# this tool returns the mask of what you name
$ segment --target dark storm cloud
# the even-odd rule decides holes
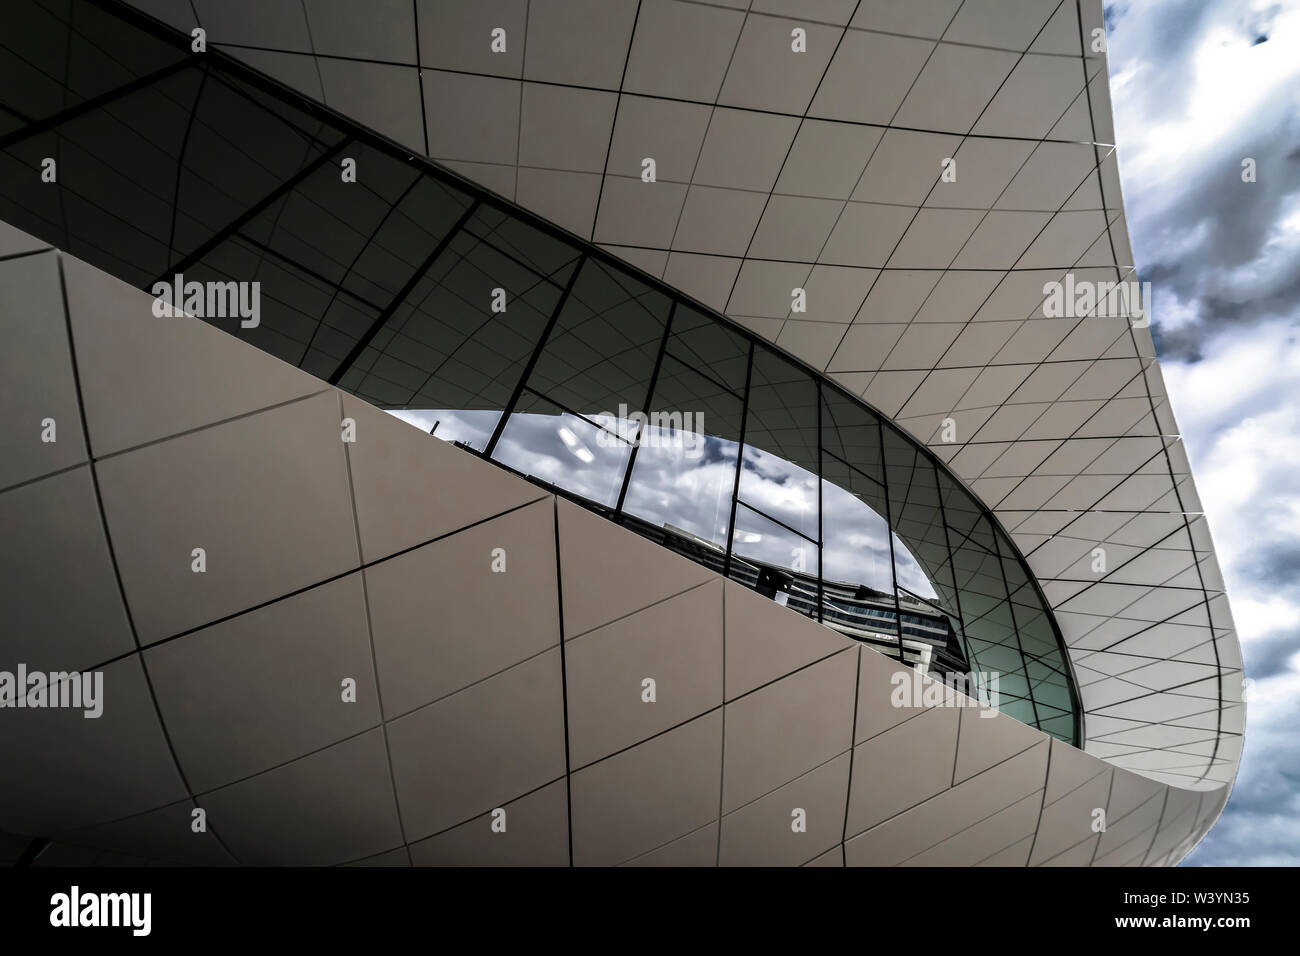
[[[1300,627],[1272,633],[1252,640],[1250,647],[1248,674],[1252,680],[1261,680],[1286,674],[1292,670],[1292,660],[1300,651]]]
[[[1239,561],[1240,569],[1263,588],[1274,593],[1289,592],[1294,595],[1300,595],[1300,544],[1289,534],[1271,540],[1266,529],[1261,529],[1261,539],[1244,556],[1244,560]]]
[[[1268,596],[1285,600],[1291,606],[1300,606],[1300,544],[1288,534],[1279,534],[1261,526],[1260,540],[1239,558],[1235,569],[1238,576],[1253,581],[1259,590]],[[1300,651],[1300,620],[1289,620],[1279,617],[1275,622],[1277,629],[1252,637],[1246,662],[1248,676],[1256,681],[1286,674],[1293,670],[1291,661]]]
[[[1292,89],[1250,105],[1250,110],[1218,116],[1217,128],[1193,130],[1163,171],[1159,189],[1126,187],[1126,206],[1140,278],[1153,282],[1153,330],[1163,357],[1199,361],[1209,339],[1221,331],[1295,316],[1300,299],[1300,241],[1281,247],[1276,241],[1277,228],[1300,191],[1300,112]],[[1137,67],[1139,80],[1124,86],[1117,108],[1156,124],[1188,113],[1203,90],[1197,86],[1197,55],[1206,42],[1250,44],[1270,34],[1281,4],[1252,12],[1242,4],[1179,0],[1170,3],[1117,3],[1108,10],[1112,78]],[[1172,298],[1191,314],[1171,324],[1161,313],[1173,306]],[[1247,157],[1256,161],[1256,183],[1243,183],[1241,162]],[[1269,56],[1260,43],[1249,56]],[[1121,171],[1125,161],[1125,143],[1119,145]]]
[[[1141,278],[1153,284],[1153,332],[1167,381],[1182,383],[1170,393],[1200,479],[1219,499],[1206,507],[1215,533],[1233,544],[1220,554],[1242,641],[1246,676],[1251,680],[1244,754],[1232,796],[1217,826],[1186,862],[1190,865],[1294,865],[1300,858],[1300,717],[1295,660],[1300,648],[1300,548],[1295,529],[1300,507],[1300,430],[1293,424],[1295,336],[1289,330],[1300,318],[1300,45],[1294,4],[1251,5],[1244,0],[1122,0],[1107,6],[1110,65],[1121,175],[1134,257]],[[1242,183],[1242,159],[1256,160],[1256,183]]]
[[[1293,865],[1300,856],[1300,772],[1300,738],[1289,731],[1300,722],[1300,701],[1293,700],[1279,706],[1277,715],[1288,729],[1284,734],[1258,729],[1251,724],[1249,707],[1247,717],[1248,729],[1241,771],[1227,807],[1211,834],[1185,861],[1185,865],[1217,866],[1266,865]]]

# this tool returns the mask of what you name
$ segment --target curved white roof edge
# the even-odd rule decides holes
[[[29,307],[0,311],[0,328],[24,347],[0,354],[0,366],[19,384],[16,422],[47,414],[59,424],[57,444],[11,433],[0,516],[14,532],[0,546],[19,617],[7,650],[43,671],[92,670],[104,678],[99,718],[29,703],[0,724],[0,755],[26,785],[0,789],[0,857],[48,848],[50,863],[246,865],[807,865],[1161,866],[1179,863],[1221,814],[1229,789],[1195,792],[1117,767],[970,699],[717,573],[420,430],[198,319],[155,317],[150,294],[0,222],[0,295]],[[646,708],[635,688],[648,664],[663,680],[663,710]],[[494,574],[483,560],[490,546],[508,551],[511,574]],[[341,706],[335,695],[339,674],[355,675],[354,700]],[[211,561],[202,575],[189,564],[194,542],[206,542]],[[515,838],[504,841],[488,823],[504,808]],[[808,809],[808,830],[790,827],[791,804]],[[209,827],[196,834],[190,823],[196,807],[210,811]],[[338,441],[342,417],[356,424],[355,441]],[[73,581],[78,601],[58,601]]]
[[[286,8],[272,20],[260,0],[133,0],[135,6],[187,32],[202,25],[210,44],[601,246],[753,329],[849,388],[931,447],[999,517],[1037,575],[1070,649],[1084,711],[1085,750],[1105,761],[1179,788],[1204,791],[1230,785],[1238,767],[1244,723],[1240,651],[1208,529],[1145,322],[1131,314],[1052,314],[1043,304],[1046,283],[1112,283],[1136,280],[1120,191],[1100,0],[752,0],[537,0],[460,6],[405,3]],[[807,311],[790,311],[795,288],[807,290]],[[643,182],[646,159],[654,159],[655,183]],[[492,50],[496,29],[504,30],[504,50]]]

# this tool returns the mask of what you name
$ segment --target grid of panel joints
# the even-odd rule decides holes
[[[310,194],[310,188],[317,184],[323,189],[328,189],[334,178],[326,174],[326,160],[335,155],[348,143],[348,139],[340,139],[331,151],[321,153],[313,158],[312,162],[280,185],[233,222],[208,237],[197,250],[184,257],[165,271],[164,276],[173,269],[190,264],[199,264],[216,250],[226,248],[224,240],[236,245],[240,240],[254,243],[264,256],[270,252],[284,264],[291,262],[297,265],[314,250],[305,247],[301,236],[294,236],[291,231],[287,238],[278,236],[273,230],[277,228],[283,211],[270,208],[282,198],[286,197],[282,205],[288,207],[290,199],[305,197],[305,202],[319,212],[324,204],[314,200]],[[376,237],[400,202],[408,201],[413,190],[424,181],[420,176],[411,174],[409,170],[400,170],[392,175],[399,180],[399,185],[389,184],[388,196],[379,198],[375,206],[383,214],[375,213],[370,217],[372,221],[377,217],[378,223],[368,237],[363,233],[356,233],[363,242],[340,278],[333,279],[335,283],[328,291],[330,296],[327,307],[319,311],[327,312],[339,301],[340,292],[349,295],[365,304],[365,300],[353,289],[347,289],[344,284],[353,273],[358,262],[372,245],[382,248],[382,244],[376,243]],[[389,305],[381,312],[374,316],[370,325],[363,330],[354,333],[356,340],[348,354],[355,359],[359,353],[363,354],[367,344],[385,324],[385,319],[390,318],[400,306],[404,306],[404,299],[425,276],[435,262],[440,260],[440,253],[458,238],[461,230],[453,228],[438,239],[433,252],[412,272],[403,286],[395,292]],[[1033,683],[1064,678],[1060,668],[1047,665],[1047,671],[1034,678],[1025,672],[1023,695],[1029,702],[1029,709],[1020,715],[1034,721],[1037,709],[1033,696]],[[322,321],[313,329],[307,342],[294,341],[300,351],[298,355],[281,353],[284,357],[320,374],[324,374],[319,364],[309,361],[311,346],[328,323]],[[820,542],[820,526],[817,540],[793,529],[747,502],[737,493],[732,496],[733,509],[738,506],[751,510],[761,518],[775,523],[801,536],[812,546],[817,547]],[[302,270],[316,276],[323,276],[324,270],[333,269],[337,274],[341,261],[347,256],[336,256],[327,265],[325,257],[318,258],[316,270],[303,265]],[[205,66],[191,108],[195,114],[201,102],[209,73],[214,72]],[[379,397],[370,389],[354,386],[358,393],[384,404],[398,404],[391,395]],[[536,285],[545,282],[555,285],[554,273],[565,266],[563,261],[557,269],[552,269],[551,275],[540,273],[535,270],[530,278]],[[262,227],[259,219],[270,219],[274,211],[274,224],[263,240],[249,234]],[[1018,645],[1021,639],[1014,621],[1015,611],[1009,601],[1006,608],[1012,620],[1009,629],[1003,624],[1003,633],[1011,633]],[[471,203],[455,224],[463,227],[475,210],[475,203]],[[346,370],[347,357],[343,357],[341,362],[330,376],[331,380],[338,380]],[[889,590],[894,596],[895,604],[897,609],[898,582],[891,566],[892,581]],[[726,560],[729,566],[733,558],[732,547],[733,536],[729,536]],[[276,248],[275,240],[293,250],[294,256],[287,255]],[[820,613],[821,579],[821,561],[818,559],[818,605]],[[516,266],[521,264],[521,256],[505,254]],[[751,424],[750,409],[747,402],[745,408],[745,424]],[[1007,639],[999,634],[999,640],[991,641],[993,645],[1007,645]],[[267,109],[246,95],[243,99],[260,109]],[[185,151],[183,143],[177,162],[184,166]],[[181,194],[180,179],[178,175],[176,194],[178,207]],[[378,162],[378,156],[363,156],[363,162]],[[815,399],[818,408],[817,417],[821,417],[822,401]],[[970,627],[975,628],[979,622],[978,617],[969,622]],[[437,368],[426,376],[426,382],[433,379]],[[496,249],[499,253],[509,242],[501,242]],[[818,381],[813,384],[818,393],[822,388],[822,384]],[[1028,661],[1034,656],[1026,657],[1022,647],[1021,652],[1022,660]],[[735,490],[739,491],[740,477],[738,472]],[[1004,575],[1002,592],[1006,593],[1007,587]],[[322,230],[312,230],[313,237],[317,237]],[[624,481],[625,486],[631,473],[629,468]],[[173,206],[173,222],[176,218],[177,208]],[[433,241],[433,235],[424,240],[426,244]],[[378,361],[376,357],[369,360],[372,366]],[[378,306],[370,305],[371,313],[375,312]],[[403,189],[400,185],[402,179],[408,183]],[[890,511],[887,500],[883,510]],[[218,274],[230,274],[224,268]],[[891,535],[889,544],[892,552],[893,540]],[[407,262],[405,267],[410,268],[412,263]],[[818,516],[819,527],[821,519],[819,509]],[[460,198],[453,193],[453,200]],[[176,232],[173,224],[171,235]],[[395,193],[398,201],[392,201]],[[335,357],[340,349],[334,349]],[[789,412],[785,409],[780,409],[784,414]],[[408,395],[405,402],[412,400]],[[871,481],[870,476],[862,476]],[[978,655],[970,654],[973,659]],[[462,253],[461,258],[468,257]]]
[[[1075,11],[1071,5],[1067,3],[1058,5],[1044,4],[1039,12],[1043,15],[1036,18],[1027,18],[1022,22],[1014,24],[1017,31],[1026,29],[1031,25],[1035,31],[1041,32],[1050,26],[1056,28],[1070,25],[1064,21],[1074,19]],[[468,37],[464,37],[456,32],[457,27],[469,29],[474,25],[468,22],[461,24],[451,24],[439,20],[435,14],[434,20],[438,22],[439,30],[463,42],[449,42],[443,37],[442,42],[425,44],[432,58],[439,56],[469,56],[465,46],[468,42]],[[969,33],[971,24],[963,20],[962,12],[957,9],[959,5],[955,3],[944,14],[942,21],[936,22],[934,35],[936,39],[941,38],[946,32],[948,27],[955,22],[960,21],[959,29]],[[846,28],[836,30],[837,36],[850,31],[856,35],[861,32],[858,28],[867,24],[858,24],[856,16],[843,17],[844,22],[832,24],[838,28]],[[1079,48],[1077,30],[1071,44],[1075,52],[1067,53],[1058,51],[1051,55],[1067,58],[1082,58],[1086,61],[1091,59],[1097,62],[1096,58],[1089,57]],[[1018,45],[1013,44],[1013,52],[1022,53],[1035,46],[1034,37],[1026,33],[1024,41]],[[770,11],[749,11],[748,15],[753,17],[756,23],[778,22],[767,15]],[[995,48],[999,45],[985,37],[974,45],[981,49]],[[962,45],[961,37],[955,34],[951,39],[942,41],[957,47]],[[364,55],[349,58],[349,62],[364,63],[371,62]],[[303,27],[303,37],[307,49],[312,49],[311,38],[306,34],[304,22]],[[218,31],[222,27],[234,28],[228,21],[221,24],[213,23],[213,29]],[[471,66],[461,65],[465,68],[458,71],[467,75],[474,74],[475,70]],[[629,24],[624,25],[634,27],[636,18],[631,15],[631,6],[628,10]],[[622,58],[619,63],[625,76],[627,72],[626,58]],[[434,58],[423,65],[435,68],[439,65]],[[324,59],[330,59],[330,53],[320,51],[319,55]],[[506,58],[517,67],[516,59],[507,58]],[[622,50],[622,44],[614,44],[618,49]],[[1059,44],[1059,35],[1053,42]],[[628,49],[630,57],[631,44],[629,41]],[[223,38],[218,34],[217,43]],[[508,68],[505,75],[512,75]],[[422,62],[417,55],[417,61]]]
[[[188,810],[206,808],[212,812],[212,819],[207,821],[206,837],[216,842],[225,859],[238,861],[239,857],[220,837],[222,816],[213,805],[213,794],[225,793],[228,788],[244,784],[258,777],[269,780],[278,771],[337,746],[346,746],[377,730],[386,730],[388,723],[401,715],[380,713],[380,723],[362,727],[339,739],[329,738],[321,746],[304,753],[299,750],[288,754],[286,760],[273,762],[270,766],[258,766],[252,775],[234,774],[235,779],[220,778],[213,784],[212,770],[194,748],[193,725],[187,738],[188,752],[181,751],[181,743],[172,744],[174,735],[179,732],[174,723],[168,723],[167,712],[175,720],[177,703],[175,683],[169,683],[170,699],[163,699],[163,691],[154,689],[161,678],[154,671],[162,662],[159,655],[170,653],[159,649],[170,646],[171,651],[186,643],[196,643],[215,632],[208,630],[244,620],[251,620],[263,612],[293,614],[291,607],[300,599],[328,591],[345,579],[356,581],[362,571],[371,571],[382,562],[352,563],[343,572],[328,579],[313,581],[305,587],[285,593],[278,591],[266,602],[250,607],[241,607],[230,614],[211,620],[205,617],[198,620],[196,626],[168,634],[143,634],[137,618],[132,618],[132,608],[139,609],[140,594],[127,595],[129,588],[124,585],[117,558],[112,558],[115,596],[119,599],[126,615],[134,647],[129,651],[98,662],[84,669],[92,672],[108,670],[110,675],[123,666],[134,662],[143,676],[139,686],[116,684],[147,695],[146,705],[151,707],[150,713],[167,744],[167,751],[174,766],[185,795],[185,813],[177,811],[179,804],[170,801],[156,806],[150,806],[126,816],[94,821],[89,824],[90,830],[98,832],[100,828],[136,821],[152,820],[159,814],[172,814],[167,823],[167,828],[189,833]],[[115,465],[143,451],[150,454],[170,442],[199,440],[204,433],[218,433],[267,415],[273,416],[290,411],[293,406],[304,407],[312,404],[325,422],[328,435],[331,421],[336,423],[342,410],[337,407],[343,396],[335,390],[309,389],[308,394],[267,408],[256,407],[242,415],[213,422],[201,417],[197,426],[175,434],[168,433],[143,445],[122,449],[114,447],[96,452],[91,446],[92,441],[98,441],[103,435],[96,433],[96,425],[103,425],[102,409],[88,408],[78,375],[75,347],[82,351],[83,363],[89,347],[83,337],[88,325],[96,324],[106,314],[120,319],[124,325],[137,322],[148,314],[149,298],[141,295],[133,299],[132,305],[138,310],[134,315],[94,312],[90,307],[91,301],[98,305],[106,300],[109,310],[116,302],[114,295],[104,296],[98,293],[114,292],[114,282],[91,274],[77,262],[75,274],[69,278],[66,285],[56,276],[53,291],[67,324],[67,347],[72,358],[69,373],[77,390],[76,399],[82,413],[80,427],[85,436],[88,458],[76,469],[86,468],[94,482],[95,489],[94,498],[110,556],[114,554],[114,530],[120,530],[120,525],[110,520],[114,513],[119,520],[123,515],[109,507],[100,492],[98,476],[106,464]],[[131,705],[137,703],[118,693],[113,694],[117,703],[103,725],[111,733],[125,729],[140,734],[148,734],[147,729],[141,730],[142,713]],[[330,523],[348,528],[347,535],[351,536],[356,525],[355,503],[357,492],[351,486],[352,470],[348,468],[347,486],[351,507],[346,518],[336,514],[330,517]],[[119,365],[113,365],[125,357],[127,350],[123,349],[102,358],[105,367],[90,367],[99,383],[121,370]],[[282,367],[274,373],[286,381],[286,388],[300,387],[305,383],[310,386],[310,379],[295,374],[290,378]],[[129,788],[138,800],[143,793],[157,789],[161,784],[159,780],[140,780],[138,792],[135,786]],[[39,249],[22,256],[35,255],[54,261],[58,270],[65,258],[53,250]],[[19,483],[21,487],[37,484],[48,479],[56,479],[65,474],[67,469]],[[26,264],[7,257],[3,263],[6,275],[12,275],[16,269],[25,270]],[[204,763],[206,784],[195,784],[195,767],[189,761]],[[69,831],[57,831],[75,842],[84,827],[79,826]],[[102,726],[96,720],[84,723],[78,719],[73,725],[80,729]],[[121,781],[110,781],[106,789],[120,797]],[[408,553],[449,535],[414,544],[402,553]],[[70,301],[73,296],[81,305],[75,316],[79,323],[74,331],[74,315]],[[547,496],[534,489],[530,496],[532,503],[544,501]],[[252,363],[251,369],[243,369],[255,379],[257,370],[271,367]],[[365,618],[369,617],[368,597],[358,588],[357,599],[367,605]],[[240,826],[246,842],[250,827],[244,819]],[[323,408],[318,401],[323,397],[327,399],[326,405],[335,407],[333,411]],[[390,763],[384,779],[391,778],[391,755]],[[392,426],[401,431],[406,427],[393,422]],[[510,512],[506,512],[483,519],[492,520]],[[343,457],[338,457],[339,470],[343,470]],[[400,558],[401,554],[386,556],[385,560]],[[115,719],[128,721],[125,725],[114,723]],[[136,740],[131,743],[145,749],[143,744]],[[379,415],[382,422],[386,424],[391,420]],[[198,856],[189,860],[203,857],[202,851],[195,851]],[[336,440],[332,445],[336,449],[342,448]],[[230,741],[238,742],[238,736],[231,736]],[[226,722],[217,722],[218,726],[226,727]],[[452,535],[467,529],[458,528]],[[256,832],[255,821],[250,828]],[[152,600],[146,595],[145,604]],[[176,675],[173,671],[171,677],[174,682]],[[367,640],[373,642],[373,633]],[[261,713],[256,707],[252,713]],[[325,448],[332,443],[325,441]],[[381,699],[378,707],[384,707]],[[401,819],[399,810],[397,820]]]
[[[1164,856],[1161,856],[1161,858],[1164,858]]]
[[[1010,678],[1018,669],[1024,676],[1023,690],[1008,695],[1029,705],[1015,715],[1030,723],[1063,732],[1061,717],[1068,719],[1069,704],[1058,695],[1050,706],[1035,699],[1035,689],[1052,680],[1062,692],[1069,686],[1045,610],[1032,593],[1029,578],[1012,557],[1009,543],[999,530],[995,535],[980,508],[946,476],[935,479],[932,462],[901,435],[888,429],[898,453],[894,457],[880,445],[886,425],[851,399],[836,393],[841,421],[831,421],[836,432],[854,427],[843,420],[857,410],[857,427],[873,436],[875,448],[837,436],[839,446],[865,456],[851,463],[827,448],[827,441],[817,438],[830,407],[832,387],[793,366],[766,347],[719,328],[714,334],[730,342],[720,350],[730,354],[729,367],[721,373],[696,350],[689,372],[715,390],[714,399],[728,402],[739,411],[737,429],[729,435],[737,447],[729,456],[730,478],[725,479],[732,518],[723,526],[726,570],[738,559],[736,510],[743,507],[806,546],[817,556],[819,600],[823,579],[820,530],[816,539],[745,499],[742,491],[743,463],[751,447],[775,454],[785,461],[806,464],[809,471],[824,475],[829,462],[838,475],[851,474],[849,483],[874,489],[857,495],[891,518],[894,527],[909,519],[933,527],[946,506],[966,513],[968,526],[963,530],[942,521],[943,548],[951,536],[961,538],[958,548],[932,564],[933,570],[948,576],[940,585],[972,661],[978,665],[981,654],[997,663],[988,667]],[[577,422],[618,449],[615,478],[594,505],[617,521],[636,511],[625,506],[642,440],[650,426],[642,420],[633,434],[620,433],[582,409],[621,406],[640,410],[656,407],[656,380],[665,361],[676,362],[683,346],[674,335],[673,320],[686,313],[698,322],[705,317],[679,303],[659,303],[658,314],[643,305],[649,289],[638,294],[623,287],[619,294],[649,320],[637,339],[641,345],[658,343],[657,353],[645,354],[625,339],[611,357],[594,364],[566,364],[557,356],[566,349],[562,338],[574,328],[554,332],[566,304],[562,300],[515,391],[515,398],[478,447],[521,473],[529,474],[529,462],[515,454],[500,455],[498,447],[515,413],[535,412],[543,402],[577,428]],[[754,407],[754,369],[767,365],[765,379],[785,386],[770,392],[785,427],[764,429]],[[557,399],[552,396],[580,376],[606,382],[616,378],[624,388]],[[605,326],[606,314],[592,314],[580,304],[583,314],[567,323],[603,326],[587,333],[603,345],[625,333],[626,327]],[[945,493],[928,504],[906,501],[909,488],[937,488],[939,480]],[[972,586],[981,563],[993,565],[992,586],[981,589],[993,600],[975,598],[980,589]],[[640,360],[639,372],[621,368],[612,374],[610,362],[631,352]],[[548,381],[534,368],[543,357],[566,366]],[[952,609],[964,593],[971,611],[964,623]],[[889,485],[905,492],[896,509],[889,506]],[[561,490],[578,491],[582,486],[558,477],[551,482]],[[588,261],[583,270],[597,270],[607,282],[611,278],[601,265]],[[894,572],[888,587],[896,599],[901,590]],[[762,429],[759,447],[745,433]],[[734,412],[712,416],[729,423],[738,417]],[[650,381],[646,394],[634,391],[646,379]],[[802,385],[809,399],[801,403],[796,396]],[[918,540],[904,528],[899,529],[905,540]],[[963,572],[964,581],[953,581],[953,571]],[[579,491],[578,497],[590,506],[594,502]],[[1011,649],[1019,660],[999,655]],[[586,449],[599,445],[599,439],[585,442]],[[962,564],[973,560],[976,566],[963,569]],[[898,477],[885,479],[891,468]],[[1007,601],[1008,591],[1020,599]],[[1027,649],[1032,631],[1035,643]]]
[[[1043,11],[1045,15],[1041,24],[1035,28],[1040,30],[1047,29],[1048,22],[1053,23],[1057,20],[1057,13],[1060,13],[1066,10],[1066,5],[1062,5],[1055,10],[1048,10],[1047,5],[1044,5]],[[949,23],[957,19],[956,10],[954,10],[954,16],[948,21]],[[755,12],[754,17],[761,17],[764,15],[760,12]],[[1090,58],[1083,54],[1084,60],[1086,60]],[[1032,46],[1032,42],[1025,45],[1028,46]],[[1069,11],[1073,14],[1073,9]],[[1039,21],[1035,21],[1035,23],[1039,23]]]

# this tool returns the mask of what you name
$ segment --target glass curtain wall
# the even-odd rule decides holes
[[[469,450],[535,480],[789,607],[933,674],[972,671],[997,675],[999,709],[1064,740],[1078,742],[1077,700],[1055,623],[1023,560],[995,520],[928,451],[854,397],[746,331],[609,255],[283,88],[219,53],[191,56],[187,39],[110,3],[77,0],[51,9],[33,0],[12,0],[0,15],[0,218],[147,291],[158,282],[257,282],[261,299],[256,324],[220,314],[201,317],[241,339]],[[56,162],[56,180],[41,180],[47,158]]]

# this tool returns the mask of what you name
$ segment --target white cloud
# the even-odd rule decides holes
[[[1293,729],[1300,720],[1300,405],[1300,346],[1296,339],[1300,316],[1300,176],[1295,175],[1295,124],[1300,105],[1300,4],[1253,0],[1147,0],[1112,4],[1111,82],[1120,170],[1136,264],[1156,273],[1154,319],[1166,345],[1160,363],[1216,546],[1249,675],[1256,674],[1247,710],[1248,730],[1240,773],[1225,815],[1188,862],[1245,865],[1295,865],[1300,859],[1300,743]],[[1239,161],[1248,155],[1258,160],[1258,183],[1242,184]]]

